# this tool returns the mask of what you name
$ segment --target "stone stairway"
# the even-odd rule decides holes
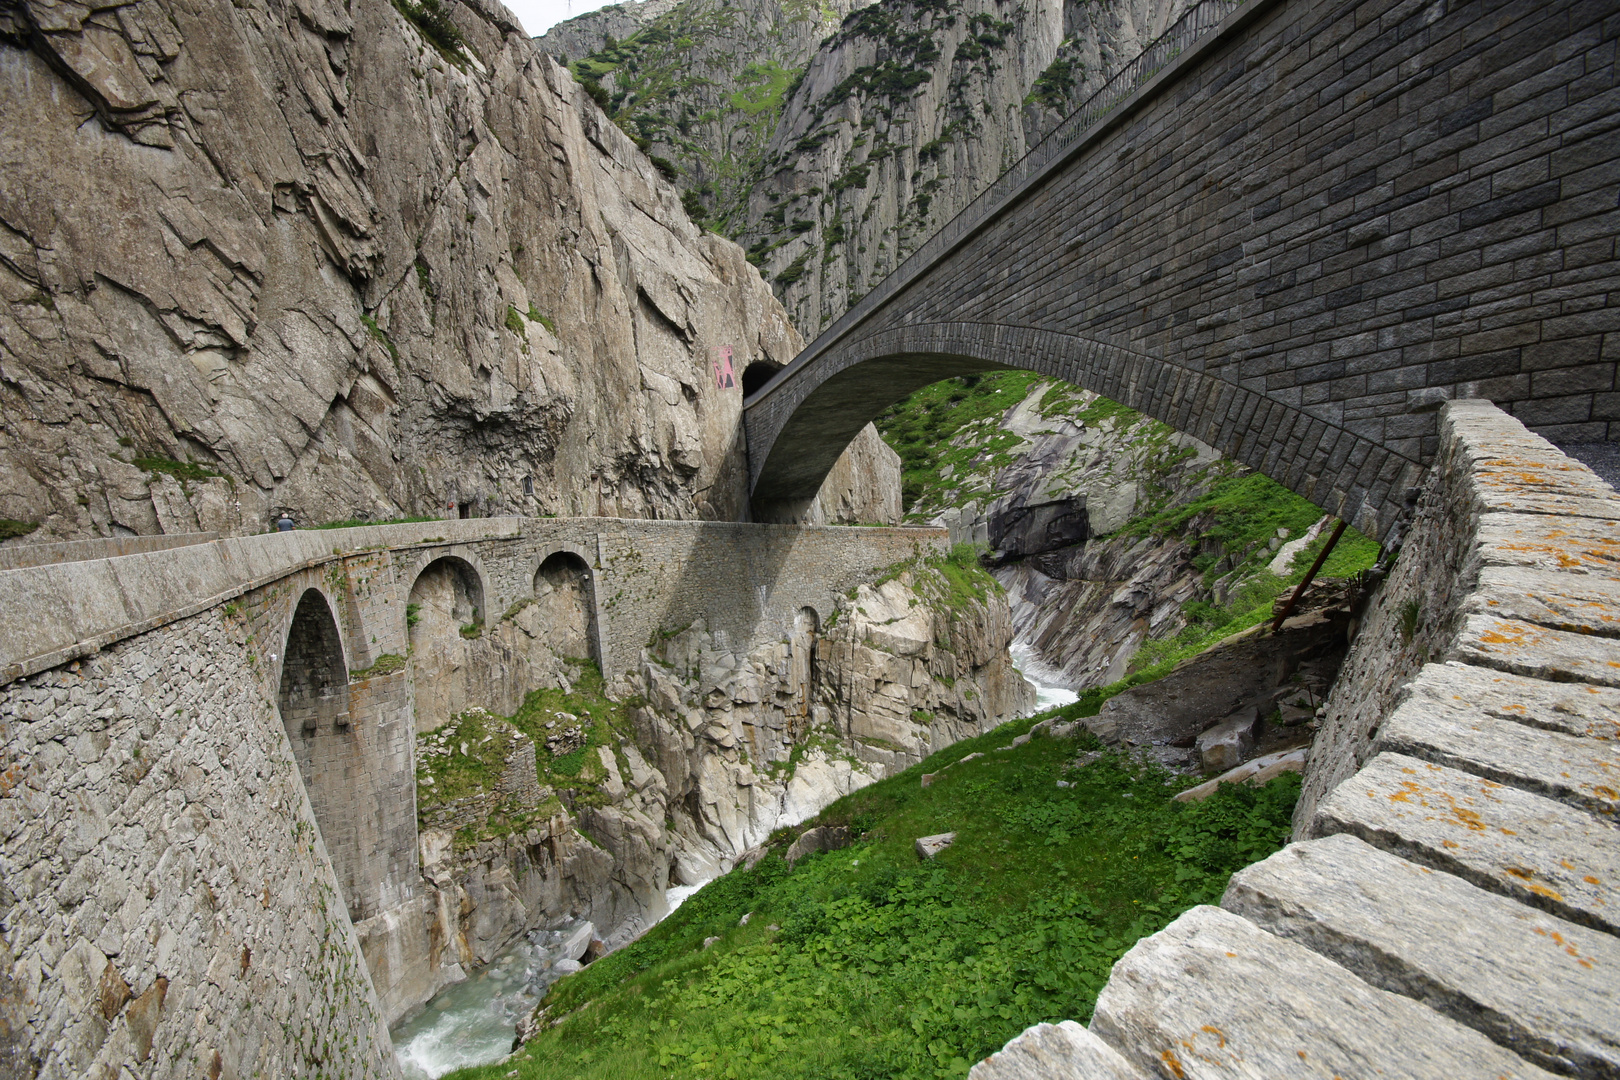
[[[1088,1028],[1072,1022],[1033,1027],[972,1069],[971,1080],[1338,1077],[1355,1078],[1620,1077],[1620,839],[1614,818],[1620,793],[1620,500],[1608,484],[1486,402],[1446,404],[1435,471],[1395,571],[1371,603],[1345,672],[1392,672],[1388,688],[1340,686],[1310,761],[1298,842],[1233,876],[1219,907],[1196,907],[1130,950],[1115,966]],[[1310,771],[1345,779],[1313,795]],[[1444,599],[1418,632],[1423,597]]]

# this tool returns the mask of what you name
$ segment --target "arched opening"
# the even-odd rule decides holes
[[[537,570],[534,581],[534,600],[540,612],[539,623],[545,627],[545,644],[560,657],[600,659],[595,652],[594,594],[591,570],[583,558],[571,552],[559,551],[548,556]]]
[[[279,708],[313,811],[346,901],[353,905],[360,854],[352,787],[360,753],[350,722],[347,669],[335,615],[319,589],[306,589],[296,607],[286,643],[278,697]]]
[[[757,360],[747,366],[742,377],[742,389],[745,399],[765,386],[775,374],[781,370],[781,366],[765,360]]]
[[[411,589],[406,610],[410,644],[413,652],[434,641],[457,636],[476,636],[484,619],[484,599],[482,582],[476,569],[462,558],[446,556],[432,561],[421,571]]]

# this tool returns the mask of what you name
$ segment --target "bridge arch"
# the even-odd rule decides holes
[[[544,629],[544,642],[557,656],[589,658],[602,665],[595,578],[586,553],[574,544],[558,544],[541,558],[533,574],[533,594]]]
[[[290,621],[284,643],[277,704],[301,777],[343,896],[352,907],[362,891],[360,880],[362,853],[352,786],[353,777],[362,763],[362,747],[351,722],[348,669],[334,608],[320,589],[311,587],[302,592]]]
[[[838,456],[864,425],[917,389],[951,377],[1003,369],[1031,370],[1114,399],[1201,441],[1268,476],[1372,536],[1383,536],[1420,478],[1422,464],[1275,399],[1196,370],[1107,342],[1038,327],[972,322],[920,323],[870,334],[801,365],[796,362],[744,404],[755,520],[792,521],[814,495]]]
[[[413,574],[407,601],[406,616],[409,641],[413,652],[439,638],[458,634],[463,627],[483,623],[487,611],[484,573],[473,562],[459,554],[438,554]]]

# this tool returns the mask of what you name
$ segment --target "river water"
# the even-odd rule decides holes
[[[571,926],[558,931],[536,931],[524,937],[484,969],[434,997],[421,1013],[394,1028],[391,1034],[404,1080],[433,1080],[455,1069],[493,1063],[510,1053],[517,1021],[532,1010],[558,975],[551,970],[556,951],[575,927]],[[1061,675],[1040,661],[1032,649],[1020,642],[1010,648],[1016,666],[1037,689],[1036,712],[1071,703],[1078,695],[1055,684]],[[665,893],[671,913],[702,884],[673,887]]]
[[[397,1060],[405,1080],[433,1080],[455,1069],[497,1062],[511,1052],[517,1022],[530,1012],[560,975],[551,969],[558,950],[579,923],[557,931],[534,931],[519,940],[493,962],[464,981],[437,994],[420,1013],[390,1030]],[[671,887],[665,894],[671,913],[701,885]]]
[[[1037,690],[1037,702],[1032,712],[1036,713],[1072,703],[1078,699],[1078,693],[1055,684],[1061,679],[1061,674],[1055,669],[1040,660],[1034,649],[1022,642],[1014,642],[1009,650],[1016,667]]]

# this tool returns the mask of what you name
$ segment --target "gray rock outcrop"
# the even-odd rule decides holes
[[[27,541],[135,533],[260,531],[284,507],[301,523],[408,515],[570,514],[745,518],[738,378],[752,360],[786,363],[801,340],[739,248],[690,224],[675,189],[563,70],[533,47],[509,12],[491,0],[448,2],[450,24],[414,23],[383,0],[185,6],[162,0],[100,10],[39,0],[0,11],[0,73],[8,115],[0,139],[0,517],[40,525]],[[837,511],[868,521],[882,513],[864,504]]]

